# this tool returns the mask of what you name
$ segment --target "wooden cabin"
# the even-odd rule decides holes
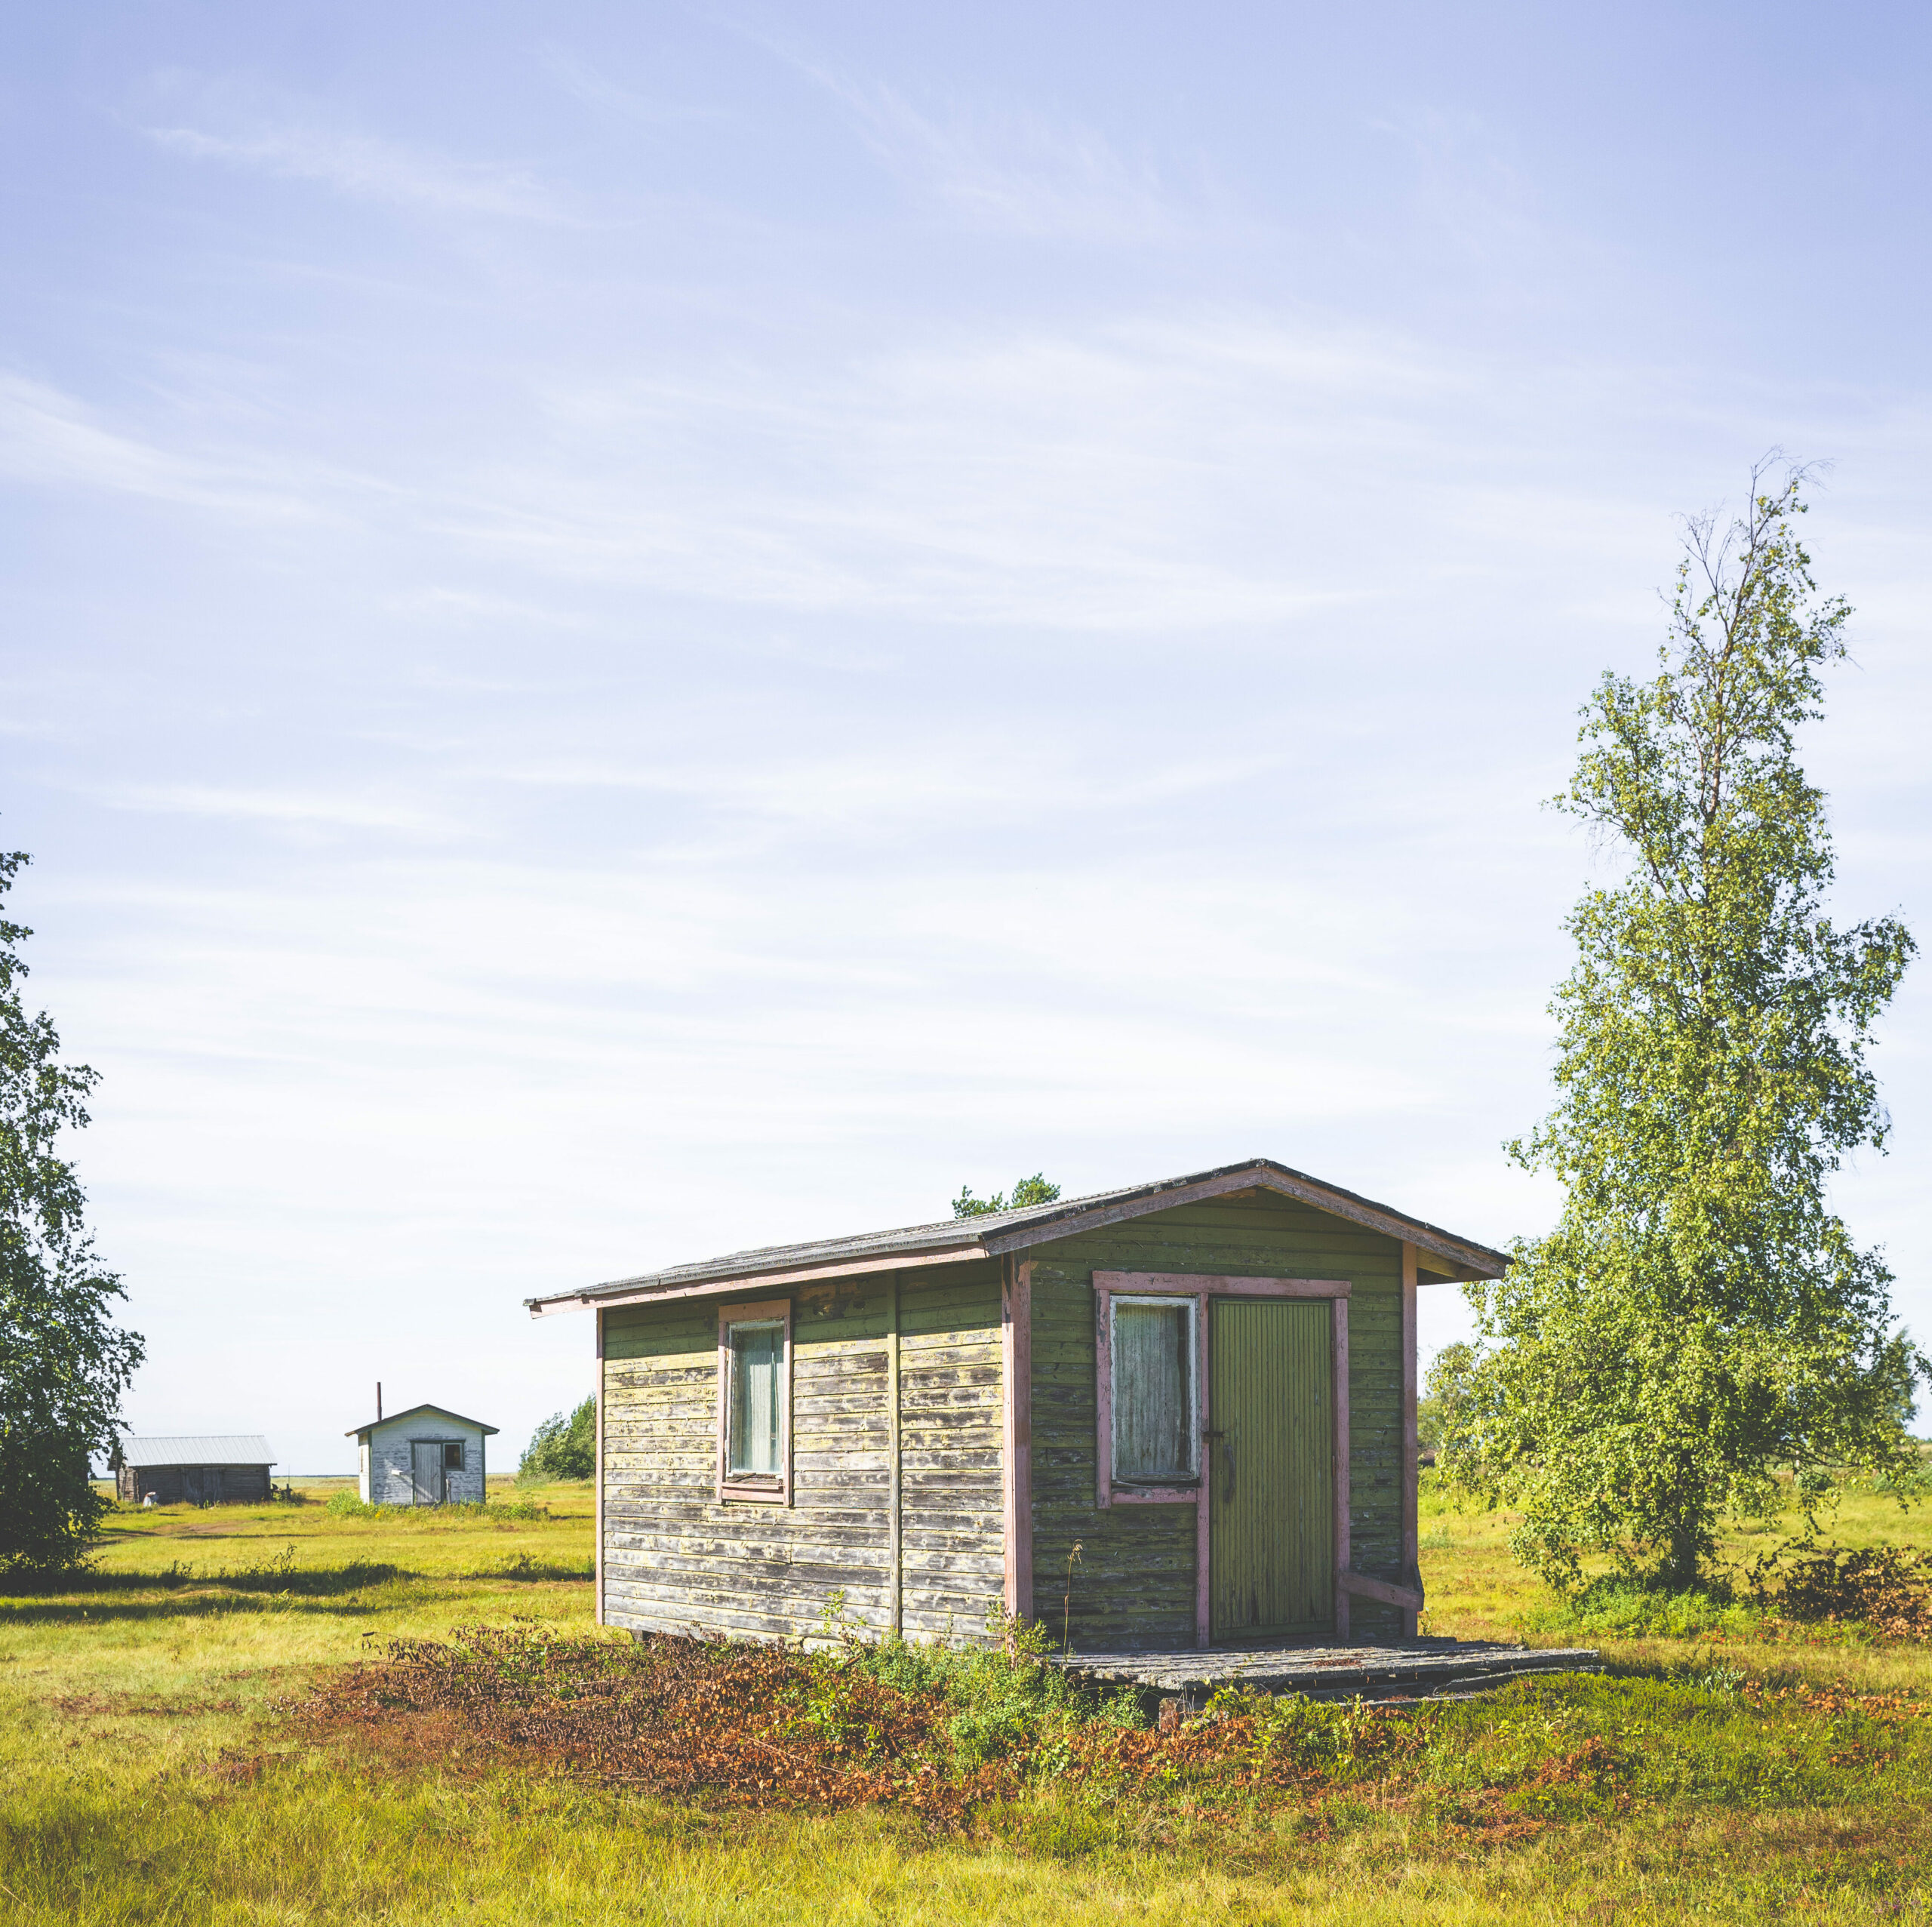
[[[598,1358],[597,1603],[601,1622],[629,1629],[806,1635],[832,1602],[859,1627],[913,1637],[980,1637],[1004,1613],[1044,1621],[1085,1651],[1412,1637],[1423,1595],[1417,1562],[1416,1300],[1424,1285],[1501,1276],[1505,1254],[1269,1160],[999,1214],[720,1257],[528,1302],[534,1315],[592,1310]]]
[[[364,1503],[410,1505],[486,1502],[486,1439],[498,1429],[426,1403],[385,1418],[381,1415],[346,1433],[358,1442],[359,1495]]]
[[[117,1497],[124,1503],[142,1504],[151,1493],[156,1504],[265,1502],[270,1495],[272,1456],[265,1438],[259,1435],[193,1435],[171,1437],[124,1438],[119,1442],[120,1464],[115,1473]]]

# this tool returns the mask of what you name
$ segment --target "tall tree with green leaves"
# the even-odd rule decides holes
[[[518,1479],[525,1482],[589,1479],[595,1476],[596,1400],[594,1395],[586,1399],[567,1416],[560,1411],[538,1426],[519,1463]]]
[[[88,1067],[61,1064],[58,1037],[48,1015],[29,1016],[18,987],[27,970],[18,952],[29,930],[0,918],[0,1569],[58,1570],[82,1559],[105,1505],[89,1482],[90,1456],[115,1444],[121,1397],[143,1355],[143,1341],[109,1322],[111,1301],[125,1294],[118,1277],[100,1266],[85,1227],[83,1193],[72,1165],[58,1154],[61,1134],[86,1125],[85,1101],[97,1078]],[[0,897],[5,897],[26,856],[0,853]]]
[[[1827,914],[1835,863],[1824,796],[1799,766],[1796,732],[1823,715],[1823,670],[1845,656],[1846,604],[1820,596],[1798,531],[1802,471],[1768,487],[1760,465],[1745,513],[1731,525],[1690,521],[1657,675],[1643,682],[1607,673],[1582,711],[1581,754],[1561,807],[1629,861],[1620,881],[1586,894],[1566,920],[1577,959],[1551,1005],[1558,1026],[1555,1107],[1511,1155],[1561,1180],[1566,1202],[1550,1236],[1518,1244],[1504,1280],[1469,1288],[1484,1346],[1469,1377],[1444,1464],[1464,1483],[1521,1510],[1516,1554],[1560,1586],[1574,1584],[1592,1553],[1678,1587],[1699,1584],[1721,1518],[1773,1510],[1779,1468],[1905,1462],[1904,1417],[1925,1359],[1895,1327],[1881,1255],[1858,1247],[1828,1201],[1829,1181],[1848,1152],[1884,1147],[1889,1124],[1866,1057],[1874,1030],[1915,948],[1900,920],[1879,916],[1841,928]]]

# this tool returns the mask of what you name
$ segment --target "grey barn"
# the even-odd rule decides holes
[[[260,1435],[191,1435],[171,1437],[124,1438],[120,1442],[121,1464],[116,1475],[117,1496],[124,1502],[140,1504],[151,1493],[158,1504],[264,1501],[269,1495],[272,1456],[266,1439]]]
[[[359,1494],[365,1503],[396,1504],[483,1503],[486,1498],[485,1439],[499,1430],[429,1403],[372,1421],[348,1433],[359,1442]]]

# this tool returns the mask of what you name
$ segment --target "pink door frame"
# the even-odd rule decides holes
[[[1115,1296],[1162,1296],[1192,1299],[1196,1308],[1197,1411],[1204,1421],[1209,1411],[1210,1301],[1237,1297],[1327,1299],[1331,1306],[1334,1500],[1334,1633],[1339,1642],[1349,1630],[1350,1557],[1348,1309],[1352,1285],[1346,1281],[1098,1271],[1094,1274],[1097,1325],[1097,1502],[1101,1508],[1128,1504],[1192,1504],[1196,1510],[1195,1635],[1200,1648],[1211,1644],[1210,1507],[1201,1501],[1205,1485],[1128,1491],[1115,1488],[1112,1482],[1111,1304]]]

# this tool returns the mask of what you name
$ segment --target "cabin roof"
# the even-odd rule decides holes
[[[345,1435],[361,1440],[380,1425],[383,1427],[430,1414],[474,1428],[487,1435],[495,1435],[500,1430],[429,1402],[396,1412],[387,1414],[355,1428],[351,1428]]]
[[[125,1437],[119,1440],[123,1464],[134,1469],[192,1465],[270,1465],[276,1462],[265,1437],[260,1435],[189,1435],[165,1437]]]
[[[605,1302],[732,1288],[735,1284],[780,1284],[848,1272],[997,1256],[1189,1202],[1256,1190],[1273,1191],[1414,1245],[1437,1261],[1437,1279],[1500,1278],[1510,1261],[1506,1254],[1268,1159],[1255,1159],[1205,1171],[1026,1208],[860,1235],[740,1251],[525,1301],[534,1316]]]

